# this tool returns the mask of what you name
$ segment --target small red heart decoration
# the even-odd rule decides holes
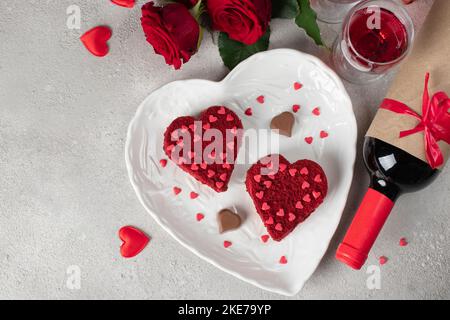
[[[246,180],[247,191],[250,195],[261,219],[265,225],[272,239],[280,241],[295,229],[297,225],[306,220],[320,205],[323,201],[328,191],[327,179],[323,170],[317,163],[309,160],[300,160],[292,164],[280,155],[272,155],[262,159],[255,164],[248,170]],[[271,170],[276,170],[272,163],[274,158],[278,156],[279,168],[284,164],[288,170],[279,170],[268,175],[261,173],[266,173]],[[273,186],[267,188],[264,181],[271,181]],[[258,196],[262,190],[263,192],[263,198]],[[255,175],[258,179],[254,179]]]
[[[111,2],[117,5],[128,8],[133,8],[135,4],[135,0],[111,0]]]
[[[98,26],[91,29],[82,35],[80,39],[89,52],[90,52],[94,55],[99,57],[103,57],[107,55],[109,51],[109,48],[107,43],[109,39],[110,39],[112,35],[112,31],[109,27],[105,26]]]
[[[296,91],[300,90],[303,86],[301,83],[297,82],[294,83],[294,88]]]
[[[129,226],[125,226],[119,230],[119,238],[124,242],[121,246],[120,251],[121,255],[125,258],[131,258],[137,255],[146,247],[150,240],[150,239],[145,233],[138,229],[134,227]]]
[[[198,119],[190,116],[186,116],[175,119],[165,131],[164,140],[164,150],[168,157],[178,165],[183,170],[188,173],[200,182],[209,186],[217,192],[225,192],[234,169],[234,163],[236,159],[240,145],[241,135],[238,131],[243,129],[241,121],[235,113],[226,107],[220,106],[213,106],[202,112]],[[211,142],[201,138],[210,129],[214,129],[220,131],[222,136],[222,150],[221,154],[215,154],[213,149],[210,154],[206,154],[205,149],[209,146],[208,150],[211,149]],[[190,151],[185,155],[181,146],[184,146],[183,136],[190,140]],[[201,143],[202,150],[200,155],[195,154],[195,144]],[[229,156],[233,163],[225,163]],[[230,139],[227,142],[227,134]],[[176,147],[180,148],[177,153]],[[201,123],[197,128],[195,125]],[[213,146],[216,146],[215,140]]]
[[[320,137],[323,139],[328,137],[329,136],[328,132],[324,131],[321,131],[320,133]]]
[[[264,104],[265,102],[265,98],[262,94],[261,96],[257,97],[257,102],[261,104]]]

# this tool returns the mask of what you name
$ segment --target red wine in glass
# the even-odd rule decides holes
[[[350,48],[354,57],[361,63],[367,65],[373,61],[375,66],[378,64],[390,63],[402,57],[408,48],[408,33],[405,26],[395,14],[388,10],[383,8],[378,8],[374,11],[370,7],[361,9],[355,12],[350,21],[348,30],[349,40],[351,44]]]

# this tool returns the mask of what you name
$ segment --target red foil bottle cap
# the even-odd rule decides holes
[[[379,192],[370,188],[366,194],[345,236],[343,241],[338,248],[336,255],[337,259],[355,269],[359,270],[364,264],[375,241],[390,213],[395,203],[386,196]]]

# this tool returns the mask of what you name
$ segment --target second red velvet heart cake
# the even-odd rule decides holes
[[[217,192],[222,192],[226,191],[234,168],[234,163],[238,153],[242,136],[241,130],[243,129],[242,123],[238,116],[231,110],[223,106],[213,106],[202,112],[198,119],[191,116],[184,116],[176,119],[167,127],[164,137],[164,150],[168,157],[172,160],[182,169],[188,173],[200,182],[209,186]],[[215,141],[216,137],[221,140]],[[215,148],[216,143],[219,148]],[[210,139],[212,135],[214,138]]]
[[[257,211],[260,216],[270,235],[275,241],[280,241],[293,231],[297,226],[308,218],[314,210],[318,208],[323,201],[327,194],[328,188],[326,175],[320,165],[313,161],[309,160],[299,160],[292,164],[281,155],[272,155],[262,159],[252,166],[247,172],[246,183],[247,190],[253,201]],[[274,165],[273,159],[278,159],[278,166]]]

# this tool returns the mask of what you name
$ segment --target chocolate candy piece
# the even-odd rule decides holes
[[[232,230],[239,228],[241,224],[241,219],[239,215],[227,209],[222,209],[218,214],[219,233],[223,233]]]
[[[271,122],[270,127],[272,130],[279,130],[279,134],[284,136],[291,137],[292,135],[292,130],[295,122],[295,118],[293,114],[290,112],[284,112],[279,115],[273,118]]]

